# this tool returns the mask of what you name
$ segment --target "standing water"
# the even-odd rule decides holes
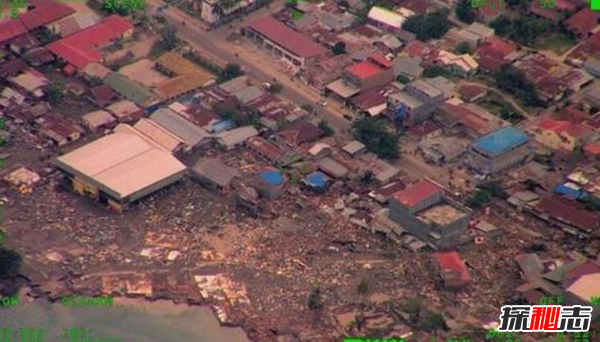
[[[45,342],[71,341],[64,336],[64,329],[91,329],[90,337],[98,341],[131,342],[250,342],[245,333],[239,328],[221,327],[209,308],[174,304],[168,301],[145,302],[140,300],[126,299],[117,299],[111,307],[74,307],[64,306],[59,303],[53,304],[43,300],[36,300],[31,303],[21,303],[17,306],[0,308],[0,329],[9,328],[15,332],[22,328],[35,328],[42,329],[45,333]],[[15,342],[21,340],[14,337]]]

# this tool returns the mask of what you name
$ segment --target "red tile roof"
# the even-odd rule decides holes
[[[257,136],[249,139],[245,144],[252,150],[271,161],[275,161],[279,159],[284,153],[284,152],[280,147],[269,141],[261,137]]]
[[[586,36],[592,32],[598,25],[598,19],[600,19],[600,13],[593,11],[589,8],[586,7],[565,21],[565,25],[568,30],[572,31],[581,36]]]
[[[383,68],[387,69],[392,67],[392,63],[382,54],[380,53],[376,53],[368,57],[369,60],[374,63]]]
[[[574,137],[581,138],[592,133],[590,129],[582,125],[578,124],[574,124],[568,121],[560,120],[545,119],[538,124],[539,128],[546,131],[550,131],[554,132],[558,134],[566,133]]]
[[[541,211],[560,221],[567,223],[589,233],[598,232],[600,217],[596,212],[585,210],[585,208],[582,204],[569,199],[557,196],[551,196],[542,199],[537,205],[536,208]]]
[[[559,18],[560,12],[570,11],[571,13],[577,9],[577,6],[573,2],[566,0],[556,0],[555,5],[551,8],[543,8],[541,5],[542,1],[531,1],[529,9],[531,12],[539,16],[547,19],[554,20]]]
[[[350,73],[361,79],[369,78],[381,72],[383,70],[376,65],[368,61],[364,61],[357,64],[350,66],[346,70]]]
[[[441,130],[440,126],[430,121],[425,121],[423,122],[418,124],[410,128],[409,131],[410,134],[416,137],[422,137],[437,131]]]
[[[25,27],[20,21],[9,19],[0,21],[0,43],[4,43],[21,35],[26,33],[28,31]]]
[[[453,278],[457,277],[464,282],[471,282],[471,277],[465,265],[456,251],[449,252],[442,252],[434,253],[433,256],[434,259],[437,263],[440,270],[442,274],[443,278]]]
[[[478,14],[479,16],[484,18],[485,19],[490,19],[495,17],[502,13],[504,10],[505,4],[504,6],[504,1],[500,0],[487,0],[484,2],[484,6],[478,9]]]
[[[129,22],[117,15],[113,15],[105,19],[100,23],[76,33],[58,41],[52,43],[47,46],[48,49],[69,63],[77,67],[82,67],[92,62],[100,61],[102,58],[99,48],[109,43],[118,39],[129,30],[134,28]]]
[[[510,62],[504,59],[512,53],[518,50],[518,46],[513,43],[501,40],[502,39],[491,37],[484,40],[483,42],[477,50],[475,56],[479,63],[481,68],[485,70],[494,70]]]
[[[425,200],[430,198],[438,194],[442,194],[444,190],[441,186],[428,179],[424,179],[419,182],[411,186],[406,189],[395,194],[394,199],[399,202],[405,206],[411,208],[417,205]]]
[[[307,36],[293,30],[284,24],[270,16],[267,16],[254,21],[248,27],[257,32],[273,42],[297,56],[307,58],[325,54],[327,50]]]
[[[459,92],[462,99],[468,102],[472,102],[475,99],[486,94],[488,92],[485,88],[473,85],[464,85],[459,88]]]
[[[291,145],[297,146],[303,143],[317,140],[324,132],[317,126],[309,122],[303,121],[298,123],[291,126],[280,133],[281,137],[287,142]]]
[[[591,143],[586,145],[585,145],[583,149],[585,153],[595,156],[600,156],[600,144]]]
[[[367,110],[370,108],[384,104],[387,100],[385,96],[382,95],[378,89],[373,89],[361,93],[352,99],[352,103],[359,108],[363,110]]]
[[[53,1],[47,1],[38,5],[33,9],[21,14],[18,18],[28,30],[33,30],[75,13],[75,10],[68,6],[62,3]]]

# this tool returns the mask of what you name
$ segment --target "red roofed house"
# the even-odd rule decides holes
[[[75,10],[69,6],[63,3],[50,0],[46,0],[42,1],[33,1],[34,8],[29,10],[26,12],[19,15],[19,19],[28,30],[33,30],[37,29],[73,14]]]
[[[433,258],[436,264],[436,267],[440,275],[445,286],[451,288],[460,288],[473,282],[467,268],[456,251],[452,251],[450,252],[439,252],[433,254]]]
[[[480,0],[479,3],[480,5],[477,10],[477,15],[480,20],[485,22],[489,22],[498,17],[501,13],[505,12],[505,6],[504,1],[500,0]]]
[[[513,61],[509,56],[518,50],[518,46],[511,42],[506,41],[493,37],[485,39],[475,52],[475,58],[479,63],[480,70],[489,71],[493,71]]]
[[[274,54],[287,60],[291,63],[296,66],[302,67],[313,62],[318,58],[326,54],[328,50],[305,35],[295,31],[273,17],[267,16],[251,22],[245,29],[246,36],[268,49]]]
[[[565,27],[579,37],[586,38],[597,32],[600,27],[598,21],[600,18],[600,12],[594,11],[586,7],[572,16],[567,20],[565,22]]]
[[[576,149],[583,146],[591,139],[594,134],[594,131],[584,125],[563,120],[544,119],[532,131],[534,139],[538,142],[555,150],[570,153]]]
[[[419,182],[395,194],[389,203],[389,217],[394,221],[400,223],[403,229],[435,249],[449,248],[470,240],[467,231],[471,212],[464,208],[447,195],[445,189],[440,185],[429,179],[424,179]]]
[[[297,123],[292,125],[288,128],[280,132],[276,137],[277,140],[292,147],[296,147],[304,143],[316,141],[323,135],[323,131],[319,127],[315,125],[310,122],[305,121],[301,121]]]
[[[13,39],[28,32],[28,31],[25,27],[20,21],[8,19],[0,20],[0,46],[9,43]]]
[[[362,91],[364,91],[378,87],[380,87],[392,82],[394,79],[393,70],[391,67],[391,62],[383,63],[377,58],[370,57],[364,61],[346,68],[342,77],[345,81],[354,85]]]
[[[556,222],[559,227],[573,234],[588,236],[600,236],[600,216],[597,212],[586,210],[583,204],[567,198],[552,195],[554,196],[543,198],[540,202],[536,204],[536,210],[547,217]]]
[[[531,1],[529,9],[531,13],[543,18],[551,20],[558,20],[561,18],[561,14],[566,13],[573,13],[578,9],[579,5],[576,0],[557,0],[553,1]],[[553,5],[549,5],[551,2]]]
[[[584,146],[583,150],[586,155],[592,159],[596,161],[600,161],[600,144],[596,143],[591,143]]]
[[[127,38],[133,34],[133,27],[131,23],[117,15],[114,15],[106,18],[100,23],[80,31],[67,37],[47,45],[48,49],[71,65],[80,69],[93,62],[98,62],[103,59],[101,49],[114,43],[119,40]]]

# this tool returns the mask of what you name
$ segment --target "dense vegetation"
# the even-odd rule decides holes
[[[451,26],[447,18],[449,13],[445,10],[432,13],[415,15],[407,19],[403,25],[404,30],[414,33],[419,40],[425,41],[433,39],[439,39],[449,30]]]
[[[534,85],[524,77],[523,72],[511,66],[506,66],[495,72],[493,76],[497,85],[499,88],[512,94],[521,100],[526,105],[535,106],[539,106],[543,104],[537,95]]]
[[[398,136],[388,131],[384,122],[373,118],[365,117],[354,122],[352,126],[354,135],[356,139],[364,144],[368,150],[385,159],[395,159],[399,157],[398,143],[399,141]]]

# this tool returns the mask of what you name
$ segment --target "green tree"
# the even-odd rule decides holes
[[[466,23],[470,24],[474,22],[476,18],[477,14],[473,7],[471,3],[473,1],[471,0],[461,0],[458,4],[456,8],[456,14],[458,19]]]
[[[385,159],[397,159],[399,156],[398,144],[399,140],[397,135],[391,133],[387,130],[384,122],[374,118],[366,117],[355,121],[352,125],[353,131],[355,138],[364,144],[368,150]]]
[[[281,92],[283,89],[283,85],[279,83],[274,83],[269,86],[268,91],[275,94],[276,93],[281,93]]]
[[[161,38],[160,43],[162,48],[166,50],[171,50],[178,46],[179,41],[177,37],[176,30],[175,28],[169,25],[167,25],[160,29],[159,33]]]
[[[507,199],[508,195],[504,190],[501,184],[497,181],[488,181],[483,183],[478,187],[489,192],[491,196],[501,199]]]
[[[346,46],[345,42],[341,41],[337,42],[336,42],[331,49],[332,52],[336,55],[340,55],[346,53]]]
[[[496,83],[499,88],[513,94],[521,100],[527,105],[536,106],[542,105],[543,103],[537,95],[534,85],[524,77],[523,72],[511,66],[505,66],[493,74]]]
[[[403,75],[399,75],[396,77],[396,81],[403,84],[407,84],[411,82],[411,80],[407,77]]]
[[[547,34],[549,29],[552,27],[549,21],[544,19],[539,19],[527,17],[519,17],[512,23],[509,38],[514,41],[522,45],[530,45],[534,43],[537,38],[544,34]]]
[[[64,93],[60,84],[56,82],[52,82],[49,86],[46,92],[46,98],[51,104],[55,104],[61,102],[64,97]]]
[[[408,314],[410,317],[411,322],[415,323],[419,321],[423,310],[423,304],[421,300],[419,298],[415,297],[411,297],[405,302],[401,305],[401,310]]]
[[[229,62],[221,72],[220,71],[219,77],[219,81],[223,82],[226,81],[233,79],[242,75],[243,75],[243,72],[241,68],[238,64],[230,63]]]
[[[491,26],[494,30],[496,35],[501,36],[506,36],[510,34],[512,28],[512,24],[511,20],[507,17],[503,15],[502,15],[494,19],[490,24],[490,28]]]
[[[472,53],[471,47],[468,42],[462,42],[458,44],[455,49],[455,53],[460,54],[468,54]]]
[[[299,107],[302,109],[310,113],[313,113],[314,109],[314,107],[310,104],[303,104]]]
[[[445,76],[446,72],[442,67],[438,66],[430,66],[425,69],[423,73],[423,77],[428,78],[434,78],[440,76]]]
[[[320,311],[323,307],[321,292],[319,287],[314,287],[309,295],[308,302],[308,309],[311,311]]]
[[[419,40],[425,41],[433,39],[439,39],[449,30],[451,26],[447,18],[448,12],[442,10],[434,13],[422,14],[412,16],[405,21],[403,25],[404,30],[414,33]]]
[[[439,330],[443,330],[448,329],[444,318],[441,314],[437,313],[429,313],[424,316],[422,321],[420,325],[425,330],[431,332],[436,336]]]
[[[323,132],[326,137],[333,136],[335,133],[334,129],[332,128],[326,120],[321,120],[318,125],[318,126]]]
[[[7,278],[16,276],[19,272],[22,260],[19,254],[11,250],[7,249],[3,247],[0,247],[0,278]]]
[[[474,209],[478,209],[490,203],[492,198],[490,191],[483,189],[476,189],[474,192],[466,201],[467,206],[468,206]]]

